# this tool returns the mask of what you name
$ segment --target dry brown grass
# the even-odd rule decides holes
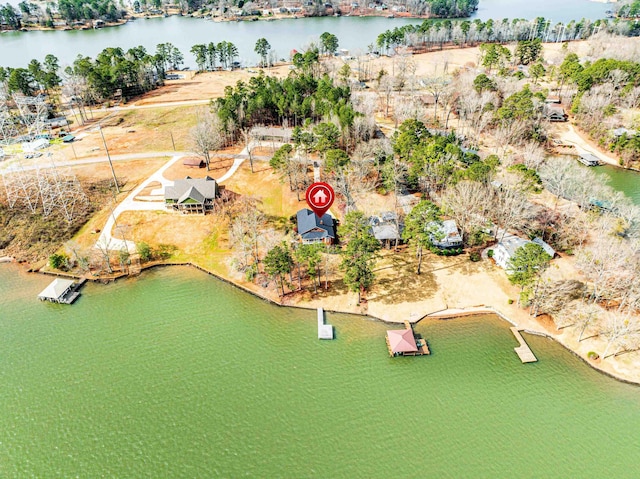
[[[174,151],[174,146],[179,151],[189,150],[191,146],[189,135],[190,130],[196,123],[196,117],[198,110],[207,106],[179,106],[167,108],[153,108],[115,112],[101,123],[107,146],[111,155],[152,151]],[[83,133],[81,138],[69,144],[61,145],[55,148],[66,156],[68,160],[106,154],[100,132],[94,128],[89,128]],[[171,139],[173,134],[173,144]]]
[[[250,73],[246,70],[229,71],[209,72],[197,74],[191,79],[167,81],[163,87],[146,94],[130,103],[137,105],[146,105],[158,103],[186,101],[217,98],[224,95],[224,89],[228,86],[235,86],[239,80],[246,82],[253,76],[259,73]],[[281,77],[285,77],[289,72],[288,65],[283,65],[265,70],[265,74]]]
[[[223,184],[230,190],[239,194],[255,197],[260,203],[260,209],[267,215],[278,217],[288,217],[295,214],[299,209],[307,207],[302,193],[299,202],[295,193],[290,191],[287,183],[280,183],[279,179],[267,162],[261,161],[254,162],[254,173],[251,173],[249,162],[245,161],[232,177]]]

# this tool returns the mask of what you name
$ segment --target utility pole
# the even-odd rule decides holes
[[[116,191],[119,195],[120,192],[118,184],[117,179],[112,162],[106,142],[102,129],[100,125],[98,125],[98,128],[101,134],[103,142],[107,155],[108,160],[111,170],[113,177],[116,190]]]

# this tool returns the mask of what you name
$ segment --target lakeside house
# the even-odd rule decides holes
[[[441,249],[460,248],[463,246],[463,241],[456,224],[455,220],[449,219],[451,220],[445,220],[441,222],[431,222],[426,226],[434,232],[430,236],[431,243],[436,247]]]
[[[612,134],[614,138],[619,138],[625,135],[630,138],[636,136],[638,132],[636,130],[632,130],[622,127],[612,130]]]
[[[186,214],[204,214],[208,211],[213,209],[215,200],[218,194],[218,189],[217,182],[212,178],[208,176],[201,179],[194,179],[188,176],[183,180],[176,180],[173,186],[167,186],[165,189],[165,205],[168,210],[177,211]]]
[[[509,273],[509,262],[518,250],[523,246],[530,243],[536,244],[542,247],[545,252],[552,258],[555,256],[556,252],[551,246],[538,237],[531,241],[523,239],[514,235],[508,234],[493,248],[493,258],[497,264]]]
[[[507,234],[495,247],[493,250],[493,258],[498,265],[508,271],[508,264],[511,259],[519,248],[531,242],[514,235]]]
[[[398,222],[398,218],[396,214],[392,212],[386,212],[378,216],[372,216],[369,218],[369,222],[373,236],[379,241],[382,247],[389,248],[396,244],[400,244],[402,240],[401,236],[403,227],[403,225]]]
[[[297,211],[297,231],[300,241],[305,244],[319,243],[322,242],[329,245],[333,244],[336,238],[335,227],[335,221],[329,213],[325,213],[320,219],[313,211],[305,208]]]

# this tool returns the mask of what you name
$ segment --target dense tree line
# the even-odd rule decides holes
[[[61,17],[68,22],[90,19],[102,19],[110,21],[115,21],[122,17],[124,12],[118,9],[113,0],[58,0],[58,10]]]
[[[61,85],[61,79],[59,75],[59,71],[60,67],[58,58],[50,54],[45,56],[44,64],[35,59],[30,62],[27,68],[8,68],[0,67],[0,84],[5,84],[8,93],[14,93],[19,92],[26,96],[30,96],[39,91],[47,92]]]
[[[618,12],[618,16],[624,18],[636,18],[640,17],[640,0],[634,0],[624,5],[620,6]]]
[[[19,12],[15,7],[8,3],[4,5],[5,6],[0,5],[0,23],[6,24],[9,27],[13,29],[18,29],[22,26],[20,17]]]
[[[430,15],[445,18],[451,18],[468,17],[475,11],[479,2],[478,0],[429,0]]]
[[[335,115],[344,129],[351,126],[355,113],[350,103],[350,91],[348,87],[335,86],[328,76],[317,78],[310,74],[303,73],[282,79],[261,75],[252,77],[247,83],[239,82],[235,88],[227,86],[224,97],[216,100],[218,114],[224,123],[240,129],[257,124],[278,125],[287,124],[291,126],[301,125],[306,120],[317,121],[326,116]]]
[[[142,46],[135,47],[125,51],[121,48],[105,48],[95,59],[79,56],[65,71],[67,78],[67,83],[71,86],[78,85],[80,79],[83,86],[81,96],[95,100],[105,100],[111,98],[119,89],[125,99],[143,93],[152,89],[165,77],[167,69],[176,69],[182,64],[183,58],[181,52],[170,43],[158,44],[155,54],[151,54]]]
[[[199,44],[193,45],[190,51],[194,56],[199,71],[201,72],[206,70],[211,71],[216,70],[219,62],[221,67],[225,69],[232,67],[238,55],[238,48],[232,43],[227,41],[223,41],[216,44],[212,42],[205,44]]]
[[[548,42],[579,40],[591,37],[594,33],[604,31],[627,36],[634,36],[640,34],[640,26],[633,22],[618,20],[599,20],[593,21],[586,19],[554,24],[549,20],[540,17],[533,20],[513,19],[515,20],[504,19],[500,21],[490,19],[484,22],[480,19],[459,21],[445,20],[434,21],[426,20],[420,25],[411,24],[388,30],[378,35],[376,42],[377,47],[386,51],[402,46],[441,48],[446,44],[467,45],[471,46],[485,42],[505,43],[515,41],[531,41],[537,39]]]

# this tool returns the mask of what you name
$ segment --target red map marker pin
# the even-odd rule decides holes
[[[328,184],[324,182],[316,182],[309,186],[305,195],[307,203],[316,215],[320,218],[329,210],[335,198],[335,194],[333,188]]]

